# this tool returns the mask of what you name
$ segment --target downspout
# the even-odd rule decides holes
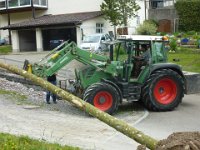
[[[33,2],[33,0],[31,0],[31,4],[32,12],[32,16],[35,20],[35,8]]]
[[[8,0],[6,0],[6,8],[8,21],[8,26],[10,26],[10,13],[8,9]],[[8,34],[9,42],[9,44],[12,45],[11,34],[10,28],[9,30],[8,28],[8,32],[9,36]]]
[[[144,7],[145,11],[145,20],[147,20],[147,16],[146,9],[147,11],[147,6],[146,2],[148,1],[144,0],[144,5],[145,9]]]

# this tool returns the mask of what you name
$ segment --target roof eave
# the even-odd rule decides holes
[[[47,27],[60,26],[74,26],[79,25],[83,22],[78,21],[76,22],[69,23],[65,23],[51,24],[46,24],[38,25],[24,26],[18,26],[20,27],[14,26],[7,26],[0,28],[0,30],[15,30],[28,29],[43,28]]]

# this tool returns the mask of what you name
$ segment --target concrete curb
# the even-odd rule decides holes
[[[187,86],[186,84],[187,88],[187,94],[193,94],[200,93],[200,74],[198,73],[188,72],[184,72],[185,78],[186,78]]]
[[[3,69],[0,69],[0,78],[4,78],[9,81],[18,82],[24,84],[28,87],[30,87],[36,90],[39,90],[44,91],[46,90],[41,87],[35,84],[31,81],[20,76],[19,75],[10,73]]]

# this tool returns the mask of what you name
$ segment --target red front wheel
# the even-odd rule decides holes
[[[117,110],[119,101],[119,97],[120,97],[117,91],[112,85],[105,83],[99,82],[101,83],[96,83],[88,87],[84,94],[83,99],[89,103],[93,105],[97,108],[101,110],[110,114],[114,113]]]

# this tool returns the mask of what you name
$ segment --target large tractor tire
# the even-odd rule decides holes
[[[172,110],[178,106],[181,102],[184,95],[184,82],[182,77],[176,72],[170,69],[161,69],[163,70],[158,70],[152,73],[149,78],[144,85],[142,89],[142,92],[141,97],[142,101],[146,107],[147,109],[155,111],[167,111]]]
[[[83,96],[83,100],[84,100],[99,109],[110,114],[113,114],[118,108],[119,102],[119,98],[120,98],[119,94],[115,88],[111,85],[106,83],[100,82],[101,83],[97,83],[93,84],[87,88]]]

